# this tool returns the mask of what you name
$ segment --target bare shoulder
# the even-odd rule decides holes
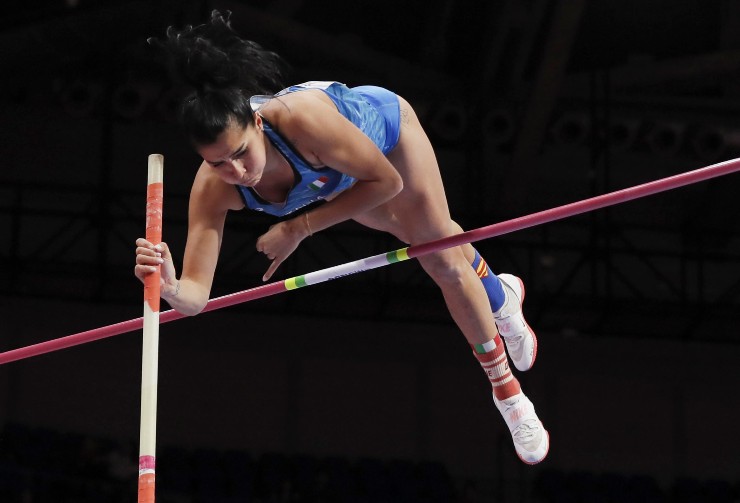
[[[329,120],[333,117],[342,117],[329,97],[322,90],[313,89],[299,91],[280,96],[270,100],[260,112],[266,118],[282,132],[287,135],[298,134],[306,131],[310,131],[323,121]]]
[[[191,218],[193,217],[192,211],[200,212],[204,212],[210,215],[215,215],[224,214],[229,210],[239,210],[244,208],[244,204],[240,197],[236,188],[232,185],[226,183],[218,177],[204,161],[199,168],[193,183],[190,196]]]

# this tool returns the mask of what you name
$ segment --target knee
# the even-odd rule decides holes
[[[467,263],[460,252],[460,256],[451,257],[446,254],[434,254],[422,262],[422,265],[431,278],[441,287],[455,287],[460,286],[465,282],[466,276],[470,271],[471,266]]]

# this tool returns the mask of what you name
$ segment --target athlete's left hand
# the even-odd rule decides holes
[[[258,238],[256,245],[257,251],[265,254],[272,262],[263,277],[263,281],[269,280],[276,270],[285,259],[293,253],[300,243],[308,234],[306,227],[303,225],[299,218],[293,218],[293,219],[281,222],[271,226],[267,232]]]

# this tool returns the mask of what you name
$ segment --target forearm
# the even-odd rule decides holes
[[[182,278],[177,280],[176,284],[162,289],[161,296],[173,309],[182,314],[189,316],[193,316],[201,312],[207,304],[209,295],[209,291],[201,286],[197,283],[186,278]]]
[[[325,204],[309,212],[303,223],[308,229],[310,233],[315,233],[347,220],[352,219],[392,199],[403,188],[399,178],[397,182],[393,180],[385,182],[375,181],[371,182],[359,181],[352,187]]]

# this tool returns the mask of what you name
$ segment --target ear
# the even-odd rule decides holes
[[[263,120],[260,114],[256,113],[255,112],[255,117],[254,122],[255,120],[255,125],[261,132],[263,129]]]

